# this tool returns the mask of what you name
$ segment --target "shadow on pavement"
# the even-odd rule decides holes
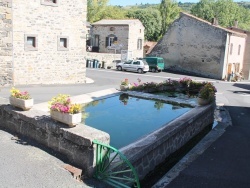
[[[250,84],[244,84],[237,83],[233,84],[233,86],[244,89],[249,90],[250,90]]]

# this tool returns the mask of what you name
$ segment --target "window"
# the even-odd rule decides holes
[[[136,61],[132,63],[135,65],[140,65],[140,61]]]
[[[93,46],[98,47],[99,47],[99,35],[94,35],[94,37]]]
[[[110,31],[115,31],[115,27],[110,27]]]
[[[142,49],[142,39],[138,39],[137,45],[137,49],[140,50]]]
[[[115,43],[117,42],[117,37],[114,35],[108,35],[110,36],[106,37],[106,47],[110,46]]]
[[[61,51],[69,50],[69,42],[68,37],[64,36],[58,36],[58,50]]]
[[[36,51],[38,50],[38,46],[37,35],[25,35],[25,50],[28,51]]]
[[[233,44],[231,42],[230,49],[230,55],[232,55],[233,49]]]
[[[43,5],[52,6],[58,6],[58,1],[60,0],[41,0],[41,4]]]
[[[240,55],[241,45],[239,45],[238,48],[238,55]]]
[[[111,46],[114,42],[115,41],[114,38],[116,37],[109,37],[108,46]]]
[[[128,61],[123,64],[131,64],[132,62],[133,61]]]

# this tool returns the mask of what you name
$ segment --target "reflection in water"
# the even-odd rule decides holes
[[[154,108],[157,108],[155,109],[159,110],[164,107],[164,103],[160,101],[155,101]]]
[[[122,94],[119,96],[119,100],[125,105],[129,104],[128,103],[129,97],[127,94]]]

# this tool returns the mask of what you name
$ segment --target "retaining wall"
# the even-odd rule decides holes
[[[106,133],[93,128],[86,125],[80,124],[73,128],[69,128],[63,124],[53,121],[47,112],[36,110],[32,108],[30,111],[19,111],[8,104],[8,100],[4,100],[0,98],[0,128],[4,128],[9,130],[31,138],[44,145],[64,155],[70,160],[72,164],[83,169],[83,175],[91,177],[93,173],[95,165],[95,146],[92,145],[92,141],[96,139],[104,143],[108,144],[110,140],[110,136]],[[198,106],[192,103],[187,104],[194,107],[193,109],[154,132],[127,146],[120,149],[133,165],[137,171],[140,179],[142,179],[159,164],[165,160],[169,155],[177,150],[205,128],[207,126],[212,124],[214,120],[214,104],[203,106]],[[74,97],[79,102],[84,103],[87,101],[95,99],[97,100],[103,97],[111,96],[111,90],[99,93],[87,94]],[[158,96],[158,100],[169,101],[181,105],[185,103],[187,105],[186,101],[174,98],[163,99],[163,96]],[[136,96],[152,99],[153,95],[152,94],[136,92],[127,92]],[[113,95],[119,94],[120,93],[114,90]]]
[[[213,123],[214,119],[214,104],[204,106],[198,106],[171,122],[165,125],[161,128],[156,131],[129,145],[119,150],[125,155],[135,168],[138,173],[139,179],[143,179],[150,171],[154,170],[154,168],[165,160],[168,156],[176,151],[184,145],[196,135],[201,132],[204,128]]]
[[[97,59],[99,62],[100,63],[102,64],[102,62],[105,62],[105,67],[102,68],[107,68],[107,66],[111,66],[111,67],[115,68],[115,64],[111,62],[114,60],[121,60],[121,54],[104,53],[103,53],[87,52],[87,59]]]

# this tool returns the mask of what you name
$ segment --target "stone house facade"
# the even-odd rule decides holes
[[[3,85],[44,84],[60,84],[85,83],[86,79],[86,62],[85,58],[86,52],[86,30],[82,28],[86,28],[87,4],[87,0],[58,1],[50,0],[35,0],[31,1],[23,0],[0,0],[0,52],[0,78]]]
[[[137,19],[130,19],[126,20],[101,20],[92,24],[92,29],[91,33],[92,41],[92,51],[102,53],[113,53],[120,54],[122,50],[132,51],[133,58],[143,57],[144,35],[144,27],[141,22]]]
[[[165,68],[171,70],[194,74],[206,77],[218,79],[229,79],[232,72],[235,73],[240,71],[243,67],[244,52],[245,48],[246,38],[245,34],[233,31],[219,26],[217,22],[211,23],[186,13],[180,13],[180,17],[174,21],[165,34],[149,55],[152,56],[162,56],[165,60]]]

